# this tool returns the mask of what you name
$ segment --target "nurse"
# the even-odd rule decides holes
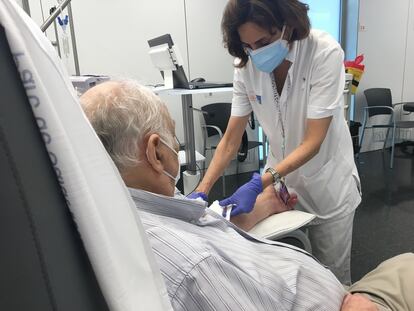
[[[343,62],[343,52],[339,44],[327,33],[310,29],[310,22],[307,14],[308,6],[296,0],[230,0],[226,6],[222,21],[224,42],[230,54],[235,57],[234,86],[231,115],[226,132],[217,149],[205,176],[192,197],[200,196],[206,199],[210,189],[236,154],[251,111],[255,113],[269,140],[270,150],[267,164],[263,175],[254,174],[251,180],[242,186],[230,197],[219,203],[223,205],[234,204],[232,215],[250,212],[258,195],[267,187],[274,184],[280,187],[283,180],[290,191],[298,194],[298,209],[318,215],[308,230],[314,254],[323,264],[327,265],[344,284],[350,284],[350,258],[354,212],[361,200],[360,183],[353,156],[352,140],[343,114],[344,67]]]

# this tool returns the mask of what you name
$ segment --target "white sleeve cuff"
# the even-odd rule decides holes
[[[247,115],[251,113],[252,112],[252,108],[250,103],[247,99],[247,102],[233,98],[231,112],[231,116],[242,117]]]
[[[340,106],[335,107],[332,109],[328,109],[325,107],[312,106],[308,106],[307,114],[307,118],[310,119],[319,119],[329,117],[335,115],[336,111],[341,108],[340,107]]]

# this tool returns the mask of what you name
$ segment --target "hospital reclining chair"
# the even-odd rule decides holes
[[[0,263],[1,275],[0,310],[114,310],[132,311],[138,310],[161,311],[172,310],[162,278],[144,230],[135,210],[135,206],[116,168],[85,117],[80,106],[67,72],[49,41],[35,24],[13,0],[1,0],[0,5],[0,134],[0,215],[1,250]]]
[[[14,24],[23,23],[25,39],[43,35],[28,18],[24,19],[15,4],[9,0],[5,0],[0,3],[0,109],[0,244],[1,250],[0,263],[1,275],[0,310],[137,310],[137,306],[149,311],[156,310],[171,310],[166,291],[159,270],[144,233],[139,219],[125,217],[120,221],[115,221],[131,212],[132,201],[116,170],[90,126],[86,127],[86,132],[79,131],[88,122],[83,118],[71,119],[65,125],[74,125],[66,130],[93,142],[85,152],[79,140],[71,141],[82,163],[69,163],[75,168],[87,163],[86,154],[95,165],[80,171],[86,175],[95,174],[96,183],[88,184],[93,178],[85,178],[85,184],[78,187],[71,185],[71,176],[61,176],[51,161],[50,152],[45,144],[45,133],[39,130],[40,119],[35,115],[13,58],[9,41],[15,34],[10,30]],[[67,78],[60,88],[51,88],[48,95],[55,106],[68,104],[66,86],[70,84]],[[51,65],[59,72],[63,66],[48,55],[45,46],[31,46],[30,52],[45,60],[44,64]],[[48,80],[55,81],[62,78],[56,74],[45,75],[39,68],[38,85],[46,90],[45,85]],[[111,197],[117,197],[119,204],[110,209],[102,204],[90,213],[93,198],[99,203],[111,201]],[[76,200],[67,200],[83,193],[85,188],[90,189],[91,198],[80,205]],[[61,154],[62,167],[72,160]],[[102,252],[106,245],[115,242],[107,250],[113,250],[113,254]],[[125,229],[131,224],[138,227],[137,231]],[[81,109],[75,104],[70,102],[72,111]],[[117,255],[117,250],[125,251],[128,256]],[[59,101],[55,94],[60,92],[64,99]],[[58,109],[50,114],[55,118]],[[92,191],[94,187],[98,187],[99,193]],[[8,21],[9,32],[4,22]],[[123,243],[117,243],[120,236]],[[137,234],[126,235],[129,231]],[[132,261],[135,265],[125,265]],[[109,186],[113,191],[106,191]]]
[[[4,28],[0,27],[0,97],[0,226],[1,251],[0,262],[1,287],[0,310],[68,310],[109,310],[98,284],[90,263],[67,206],[36,123],[6,40]]]

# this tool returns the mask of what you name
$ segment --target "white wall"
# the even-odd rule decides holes
[[[84,74],[94,72],[133,77],[147,84],[158,83],[162,82],[160,74],[153,68],[148,55],[148,47],[147,40],[165,33],[170,33],[175,43],[179,48],[184,60],[184,68],[189,79],[202,76],[209,80],[232,81],[232,59],[223,47],[221,41],[220,23],[222,11],[226,2],[222,0],[212,0],[207,2],[196,0],[172,0],[168,1],[128,0],[122,1],[122,5],[116,0],[90,0],[88,1],[73,1],[73,7],[81,70]],[[187,68],[190,63],[190,72]],[[96,23],[91,22],[92,18]]]
[[[366,106],[366,101],[363,93],[363,89],[378,87],[391,88],[393,104],[405,100],[414,101],[414,92],[412,87],[414,83],[414,59],[413,24],[414,14],[412,13],[414,0],[401,0],[397,1],[379,0],[366,0],[360,1],[359,18],[358,54],[365,54],[365,72],[356,95],[356,119],[362,120],[362,107]],[[385,137],[385,131],[380,129],[367,130],[361,151],[372,150],[382,148],[382,141]],[[407,136],[406,132],[402,131],[397,134],[403,138]],[[375,117],[377,121],[386,122],[387,120],[382,117]]]
[[[211,0],[207,1],[193,0],[186,0],[187,23],[188,39],[188,45],[190,57],[190,75],[191,79],[198,77],[203,77],[211,81],[232,81],[233,75],[233,57],[228,54],[227,50],[223,47],[221,29],[221,20],[225,5],[227,1],[221,0]]]
[[[155,70],[148,55],[148,45],[147,40],[166,33],[170,33],[174,41],[180,48],[184,59],[187,59],[185,26],[184,22],[184,6],[182,0],[157,1],[139,0],[125,0],[121,2],[114,0],[90,0],[88,1],[73,1],[73,8],[76,26],[76,32],[79,54],[79,59],[82,73],[97,73],[134,78],[145,84],[158,83],[162,81],[160,73]]]

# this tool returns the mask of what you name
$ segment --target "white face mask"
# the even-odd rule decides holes
[[[180,178],[181,167],[180,166],[179,157],[178,153],[161,138],[160,137],[161,142],[171,150],[174,152],[177,157],[178,166],[178,170],[176,175],[175,177],[166,171],[164,169],[163,172],[164,174],[169,177],[173,180],[174,180],[176,186]]]

